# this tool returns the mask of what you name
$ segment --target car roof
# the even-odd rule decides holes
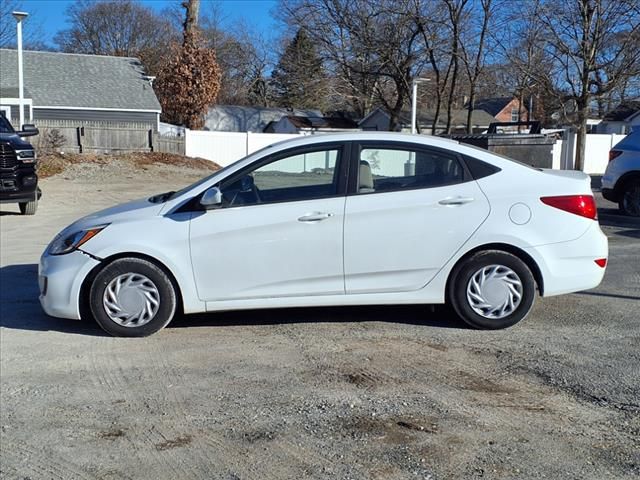
[[[415,143],[431,146],[450,148],[455,145],[459,145],[459,141],[434,136],[413,134],[397,132],[368,132],[355,132],[328,134],[320,134],[301,136],[300,138],[290,139],[275,143],[269,146],[279,149],[283,147],[291,147],[324,143],[354,141],[404,142]]]

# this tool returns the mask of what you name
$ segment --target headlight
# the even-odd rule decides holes
[[[75,250],[95,236],[101,231],[109,225],[102,225],[82,230],[66,235],[61,235],[55,238],[48,247],[48,253],[51,255],[61,255],[69,253]]]
[[[24,163],[33,163],[36,161],[36,157],[35,150],[16,150],[16,155],[19,160],[20,160]]]

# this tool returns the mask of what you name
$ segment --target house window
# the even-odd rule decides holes
[[[511,121],[514,122],[518,122],[519,120],[519,108],[513,107],[511,110]]]

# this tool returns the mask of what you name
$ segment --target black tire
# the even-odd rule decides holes
[[[462,320],[472,327],[482,329],[501,329],[509,327],[517,323],[526,317],[533,305],[536,292],[536,283],[532,273],[526,264],[516,256],[502,251],[494,250],[489,250],[476,253],[459,264],[454,271],[448,285],[448,301]],[[513,311],[500,318],[489,318],[476,312],[468,299],[467,289],[471,288],[473,294],[474,290],[470,283],[472,278],[486,267],[494,266],[501,266],[496,272],[509,270],[516,275],[521,285],[521,299]],[[509,278],[516,279],[510,274]]]
[[[33,215],[36,213],[38,204],[38,200],[34,198],[34,200],[27,202],[20,202],[19,204],[19,208],[22,215]]]
[[[624,214],[635,217],[640,217],[640,179],[633,179],[625,183],[620,195],[619,209]]]
[[[176,290],[171,280],[163,270],[153,263],[139,258],[132,257],[114,260],[102,269],[93,280],[89,293],[89,307],[92,315],[100,327],[113,336],[128,337],[143,337],[148,336],[164,328],[173,318],[176,311],[177,301]],[[110,317],[105,308],[104,299],[105,291],[111,282],[119,277],[131,275],[137,278],[146,277],[156,289],[157,293],[156,298],[159,304],[155,313],[148,322],[140,325],[123,326]]]

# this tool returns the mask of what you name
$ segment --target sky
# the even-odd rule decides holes
[[[201,13],[211,8],[214,2],[219,4],[222,11],[223,19],[226,24],[231,24],[238,20],[242,20],[249,26],[253,26],[262,32],[267,33],[275,29],[276,23],[269,12],[277,5],[277,0],[201,0]],[[21,9],[30,14],[33,23],[39,26],[42,32],[44,42],[54,47],[53,39],[56,33],[70,27],[66,22],[66,11],[69,5],[73,4],[75,0],[21,0]],[[159,12],[171,4],[180,3],[180,0],[140,0],[142,4],[147,5]],[[29,25],[25,24],[25,30]]]

